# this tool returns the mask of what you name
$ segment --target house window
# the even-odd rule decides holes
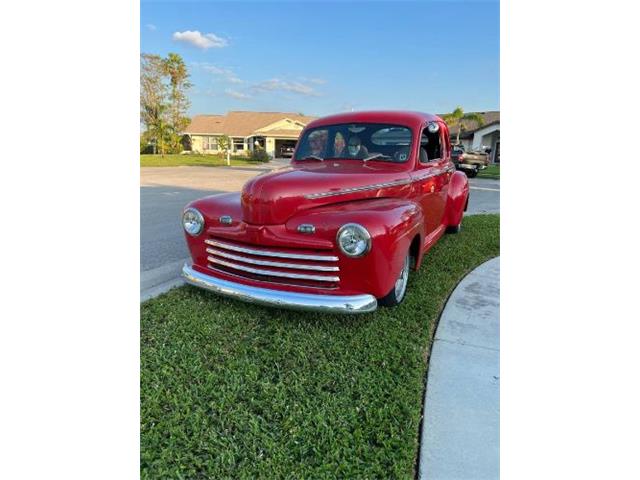
[[[218,147],[217,138],[212,136],[207,136],[203,137],[203,150],[210,150],[217,151]]]
[[[234,151],[243,150],[244,150],[244,139],[239,138],[241,139],[234,138],[233,141]]]

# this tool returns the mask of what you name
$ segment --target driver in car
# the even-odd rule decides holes
[[[347,143],[347,148],[344,154],[346,158],[355,158],[362,159],[369,155],[366,146],[362,145],[361,141],[359,137],[354,135],[350,137]]]

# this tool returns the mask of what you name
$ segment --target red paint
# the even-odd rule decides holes
[[[290,167],[256,177],[245,184],[241,193],[222,194],[197,200],[187,206],[198,208],[205,218],[205,231],[195,238],[185,234],[195,269],[206,274],[245,284],[279,290],[331,294],[352,294],[369,293],[379,298],[385,296],[391,289],[401,269],[403,260],[414,239],[419,239],[418,267],[424,254],[442,235],[446,227],[460,223],[469,193],[466,175],[455,171],[451,159],[448,127],[440,118],[434,115],[412,112],[360,112],[330,116],[311,122],[306,128],[345,123],[387,123],[409,127],[414,138],[412,151],[406,163],[371,161],[340,160],[293,162]],[[340,283],[332,289],[313,287],[301,284],[289,285],[231,275],[208,268],[205,239],[214,237],[245,246],[301,253],[334,255],[338,257]],[[335,241],[337,230],[346,223],[358,223],[366,227],[372,237],[372,250],[361,258],[350,258],[342,254]],[[419,135],[429,122],[436,122],[440,125],[443,153],[441,160],[424,164],[419,161]],[[305,198],[309,195],[386,183],[395,185],[319,198]],[[316,229],[314,234],[298,234],[297,226],[304,223],[313,224]],[[230,215],[234,221],[229,225],[222,225],[218,220],[221,215]]]

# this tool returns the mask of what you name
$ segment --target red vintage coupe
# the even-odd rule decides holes
[[[399,304],[405,296],[410,269],[419,267],[425,252],[446,232],[458,232],[468,203],[469,189],[466,175],[456,171],[452,162],[448,128],[441,118],[425,113],[380,111],[339,114],[312,121],[303,131],[289,166],[254,178],[244,185],[242,192],[215,195],[191,202],[183,212],[183,224],[193,263],[183,267],[183,277],[189,283],[222,295],[249,302],[288,308],[344,313],[371,312],[379,305],[392,306]]]

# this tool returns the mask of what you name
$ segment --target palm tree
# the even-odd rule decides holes
[[[446,114],[442,116],[443,119],[451,129],[452,128],[457,126],[458,128],[456,136],[456,144],[459,144],[460,140],[460,134],[461,130],[465,129],[463,122],[465,120],[471,121],[476,123],[480,126],[484,125],[484,121],[483,116],[475,112],[469,113],[464,113],[463,109],[458,106],[452,113]]]
[[[170,107],[170,118],[172,126],[176,132],[182,131],[188,125],[189,121],[186,117],[186,112],[190,105],[186,92],[192,85],[188,80],[190,76],[185,63],[180,55],[173,53],[169,53],[166,59],[162,59],[162,73],[168,77],[170,85],[169,99]]]
[[[149,119],[148,124],[148,135],[155,140],[155,144],[154,153],[158,154],[157,149],[161,150],[160,153],[164,158],[165,146],[173,131],[173,127],[167,122],[165,113],[167,106],[162,105],[155,108],[151,107],[146,108],[147,112],[146,113]]]

